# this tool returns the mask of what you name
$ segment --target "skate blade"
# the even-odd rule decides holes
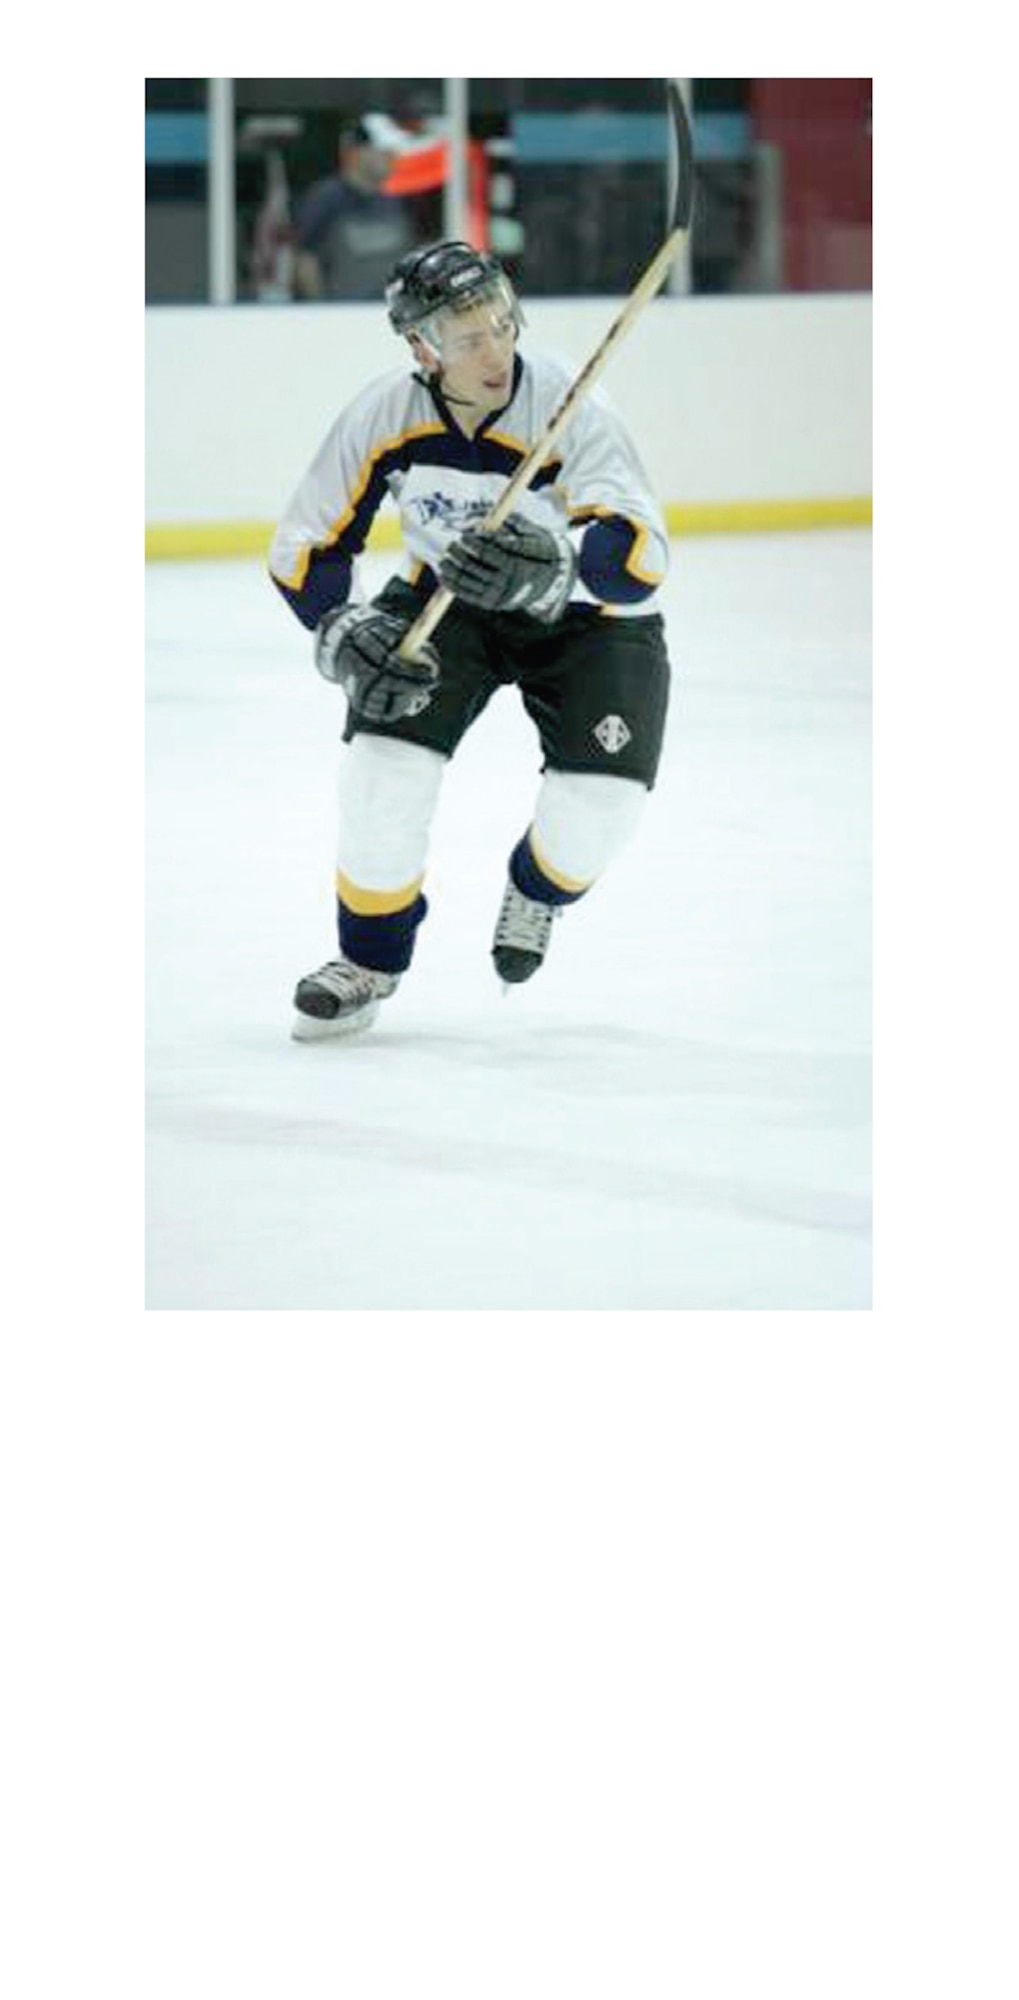
[[[359,1034],[371,1026],[378,1014],[379,1002],[373,1001],[355,1013],[331,1019],[324,1019],[306,1015],[296,1010],[292,1016],[291,1039],[306,1042],[342,1039]]]

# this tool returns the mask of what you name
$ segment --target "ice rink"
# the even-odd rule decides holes
[[[504,997],[488,956],[509,851],[528,823],[539,778],[537,745],[512,689],[497,697],[448,768],[425,885],[431,903],[412,971],[365,1038],[308,1047],[289,1039],[294,981],[335,952],[332,849],[343,696],[317,678],[304,634],[255,562],[152,564],[147,572],[147,1304],[150,1309],[484,1309],[867,1308],[871,1302],[870,964],[871,534],[864,530],[690,539],[676,544],[664,595],[674,682],[665,754],[643,826],[609,875],[556,926],[548,963],[532,983]],[[370,593],[394,564],[376,555],[362,565]]]

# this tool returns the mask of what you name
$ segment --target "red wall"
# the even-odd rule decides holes
[[[872,281],[872,151],[871,128],[872,79],[755,79],[750,82],[750,108],[755,140],[776,146],[782,154],[782,206],[785,285],[791,290],[870,289]]]

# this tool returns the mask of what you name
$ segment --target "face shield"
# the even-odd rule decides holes
[[[524,318],[513,288],[505,274],[499,273],[462,304],[444,304],[417,322],[413,329],[427,349],[431,364],[446,369],[470,358],[493,340],[513,347]]]

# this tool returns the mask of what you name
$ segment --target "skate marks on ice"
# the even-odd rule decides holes
[[[205,1146],[273,1150],[302,1162],[332,1156],[345,1172],[353,1158],[362,1170],[396,1169],[404,1179],[481,1181],[491,1190],[543,1189],[558,1196],[592,1194],[610,1202],[652,1203],[673,1211],[711,1209],[799,1228],[868,1235],[871,1200],[857,1191],[813,1185],[793,1171],[776,1172],[774,1149],[784,1133],[828,1128],[868,1127],[870,1076],[868,1059],[841,1052],[776,1052],[714,1046],[613,1023],[514,1027],[401,1030],[389,1018],[362,1038],[301,1046],[295,1060],[315,1067],[274,1111],[261,1089],[255,1101],[204,1101],[152,1092],[149,1130]],[[757,1132],[761,1172],[739,1172],[702,1164],[697,1154],[754,1156],[747,1126]],[[263,1041],[262,1054],[278,1083],[276,1051]],[[299,1113],[293,1109],[296,1095],[314,1100]]]
[[[352,1147],[361,1165],[420,1172],[430,1180],[442,1175],[534,1189],[592,1191],[610,1199],[660,1203],[670,1209],[706,1208],[807,1229],[870,1234],[870,1201],[864,1197],[812,1188],[782,1188],[772,1180],[751,1181],[705,1171],[696,1173],[635,1163],[627,1151],[601,1158],[545,1147],[513,1146],[499,1140],[458,1140],[455,1152],[437,1150],[434,1140],[397,1126],[388,1132],[377,1127],[310,1117],[294,1118],[247,1106],[193,1108],[185,1112],[172,1105],[152,1111],[151,1129],[211,1145],[283,1147],[342,1159]]]

